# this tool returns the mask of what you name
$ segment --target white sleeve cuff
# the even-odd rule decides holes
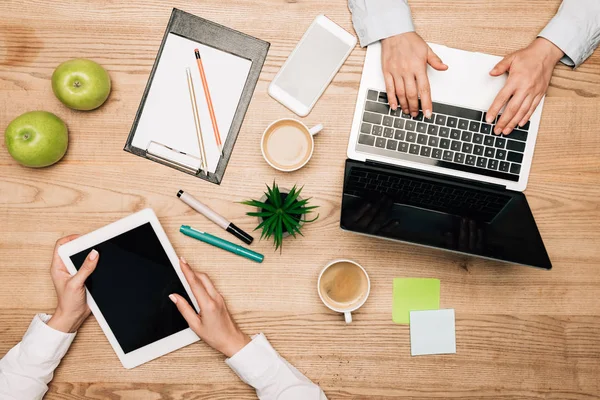
[[[27,352],[30,356],[41,362],[55,361],[59,361],[64,357],[76,335],[75,333],[67,333],[61,332],[50,327],[46,323],[52,316],[45,314],[37,314],[34,318],[22,339],[21,348],[23,352]]]
[[[362,48],[379,40],[404,33],[415,31],[409,6],[403,1],[398,0],[393,2],[385,2],[373,8],[374,2],[364,2],[369,5],[364,8],[355,5],[351,6],[353,24]]]
[[[225,361],[228,366],[239,376],[241,380],[253,387],[259,387],[261,382],[267,377],[274,375],[277,371],[279,363],[279,355],[273,348],[264,335],[261,333],[254,336],[252,341],[230,358]]]

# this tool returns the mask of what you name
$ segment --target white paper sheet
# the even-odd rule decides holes
[[[456,353],[455,324],[455,314],[454,309],[444,309],[440,310],[416,311],[410,311],[410,329],[411,351],[411,356],[438,354],[447,354]]]
[[[132,142],[133,146],[145,150],[151,140],[200,158],[200,153],[187,83],[186,66],[191,69],[198,106],[201,126],[207,158],[207,172],[215,172],[220,158],[220,154],[215,138],[202,83],[194,53],[194,49],[198,48],[201,55],[222,142],[225,143],[251,66],[251,61],[173,34],[169,34],[156,70],[135,135]]]

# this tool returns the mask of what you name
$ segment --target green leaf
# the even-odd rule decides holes
[[[293,236],[296,237],[296,231],[300,230],[299,222],[288,215],[284,214],[282,220],[286,230]]]
[[[296,215],[307,214],[313,212],[312,210],[303,208],[302,209],[292,210],[294,211],[290,211],[286,214],[291,215]]]
[[[289,233],[295,238],[296,238],[295,229],[295,227],[290,224],[287,220],[286,217],[288,216],[284,215],[282,216],[284,217],[282,220],[285,227],[288,233]]]
[[[299,226],[300,224],[300,219],[296,217],[293,215],[288,214],[284,214],[284,218],[291,224],[294,226]]]
[[[259,208],[264,209],[273,213],[277,212],[276,211],[276,210],[272,205],[254,200],[250,200],[242,203],[243,204]]]
[[[266,211],[268,212],[247,212],[246,215],[255,217],[259,217],[263,218],[271,216],[275,214],[271,212]]]
[[[274,215],[273,217],[269,218],[264,228],[262,233],[261,238],[267,238],[267,239],[271,237],[273,233],[273,228],[275,219],[276,219]]]
[[[247,200],[240,203],[242,204],[250,206],[261,207],[265,205],[266,203],[261,202],[256,200]]]
[[[310,223],[316,221],[319,217],[319,213],[316,217],[310,220],[306,220],[305,223]]]
[[[300,190],[296,190],[296,186],[294,184],[294,186],[286,198],[282,208],[287,211],[290,207],[294,207],[295,205],[294,203],[298,197],[300,193]]]
[[[292,209],[302,207],[303,207],[307,206],[308,202],[309,199],[304,199],[302,200],[297,201],[289,208]]]
[[[265,227],[269,222],[272,218],[272,217],[268,218],[264,218],[263,221],[253,230],[257,230]]]
[[[266,237],[270,237],[274,233],[275,227],[277,223],[277,219],[278,219],[277,215],[274,215],[268,219],[270,220],[266,226],[267,234],[269,235]]]
[[[291,216],[285,215],[284,216],[284,217],[291,226],[294,231],[302,236],[304,236],[301,231],[301,226],[299,220],[296,219]],[[290,231],[287,227],[287,225],[286,224],[286,228]],[[294,233],[292,235],[295,237]]]
[[[287,211],[286,213],[289,215],[294,215],[305,214],[311,212],[316,208],[319,208],[315,206],[310,206],[312,207],[301,207],[292,209]]]
[[[304,236],[302,232],[301,233],[301,228],[299,225],[296,229],[296,231],[299,235]]]
[[[279,223],[280,215],[277,215],[276,219],[274,235],[273,234],[273,239],[276,251],[279,248],[281,240],[281,224]]]
[[[274,199],[274,193],[272,188],[267,185],[266,184],[267,189],[267,193],[264,194],[267,196],[267,200],[265,201],[268,201],[272,204],[271,205],[275,206],[273,199]]]
[[[286,198],[282,205],[282,209],[285,209],[290,198],[290,197],[294,195],[296,191],[295,186],[287,193]]]
[[[274,181],[273,183],[273,187],[272,191],[273,193],[273,197],[271,200],[272,203],[277,209],[281,208],[282,203],[281,200],[281,194],[278,186]]]

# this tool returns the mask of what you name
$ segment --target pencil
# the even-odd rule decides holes
[[[191,75],[190,67],[186,67],[186,72],[189,92],[193,111],[194,119],[200,152],[201,162],[201,168],[208,174],[206,160],[206,155],[203,140],[196,98],[194,87]]]
[[[204,91],[205,96],[207,103],[212,124],[215,138],[218,147],[222,156],[223,152],[223,147],[220,134],[218,127],[217,121],[216,119],[208,85],[200,54],[199,49],[195,48],[195,55]]]

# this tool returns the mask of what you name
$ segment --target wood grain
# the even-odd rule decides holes
[[[206,271],[214,280],[242,328],[249,333],[264,332],[279,352],[310,378],[321,385],[330,399],[600,399],[600,134],[600,53],[596,53],[575,71],[563,66],[556,67],[546,101],[527,196],[555,268],[546,272],[356,236],[339,230],[339,205],[347,141],[365,52],[357,46],[305,123],[324,123],[325,130],[317,139],[315,156],[305,168],[289,175],[272,170],[261,158],[258,138],[271,120],[294,115],[266,95],[267,86],[316,14],[324,13],[348,30],[353,30],[345,0],[325,2],[318,0],[127,1],[4,0],[0,10],[0,129],[22,112],[43,108],[65,119],[71,132],[68,155],[54,167],[38,170],[19,167],[3,148],[0,152],[0,355],[19,341],[35,312],[53,312],[56,300],[48,269],[54,240],[66,234],[92,230],[145,207],[154,208],[178,254],[184,255],[196,269]],[[272,42],[271,48],[222,185],[213,185],[126,153],[122,149],[173,6]],[[52,381],[47,399],[252,399],[256,395],[225,366],[223,357],[200,342],[132,370],[123,370],[93,317],[87,320]],[[283,186],[305,184],[305,194],[321,207],[319,221],[306,229],[306,238],[285,241],[281,256],[266,241],[252,245],[267,257],[260,265],[201,244],[177,233],[178,226],[185,222],[221,236],[223,232],[174,198],[180,187],[191,192],[248,231],[256,222],[237,201],[256,196],[274,178]],[[559,0],[445,1],[414,0],[410,2],[417,28],[426,40],[464,49],[503,55],[528,44],[555,13]],[[410,358],[409,329],[391,322],[391,290],[393,276],[435,277],[442,280],[442,307],[456,308],[457,355]],[[53,97],[49,79],[57,64],[72,57],[89,57],[106,66],[113,80],[113,90],[106,105],[89,114],[68,110]],[[325,263],[341,255],[359,261],[369,271],[373,284],[371,297],[350,326],[321,304],[316,293],[317,274]]]

